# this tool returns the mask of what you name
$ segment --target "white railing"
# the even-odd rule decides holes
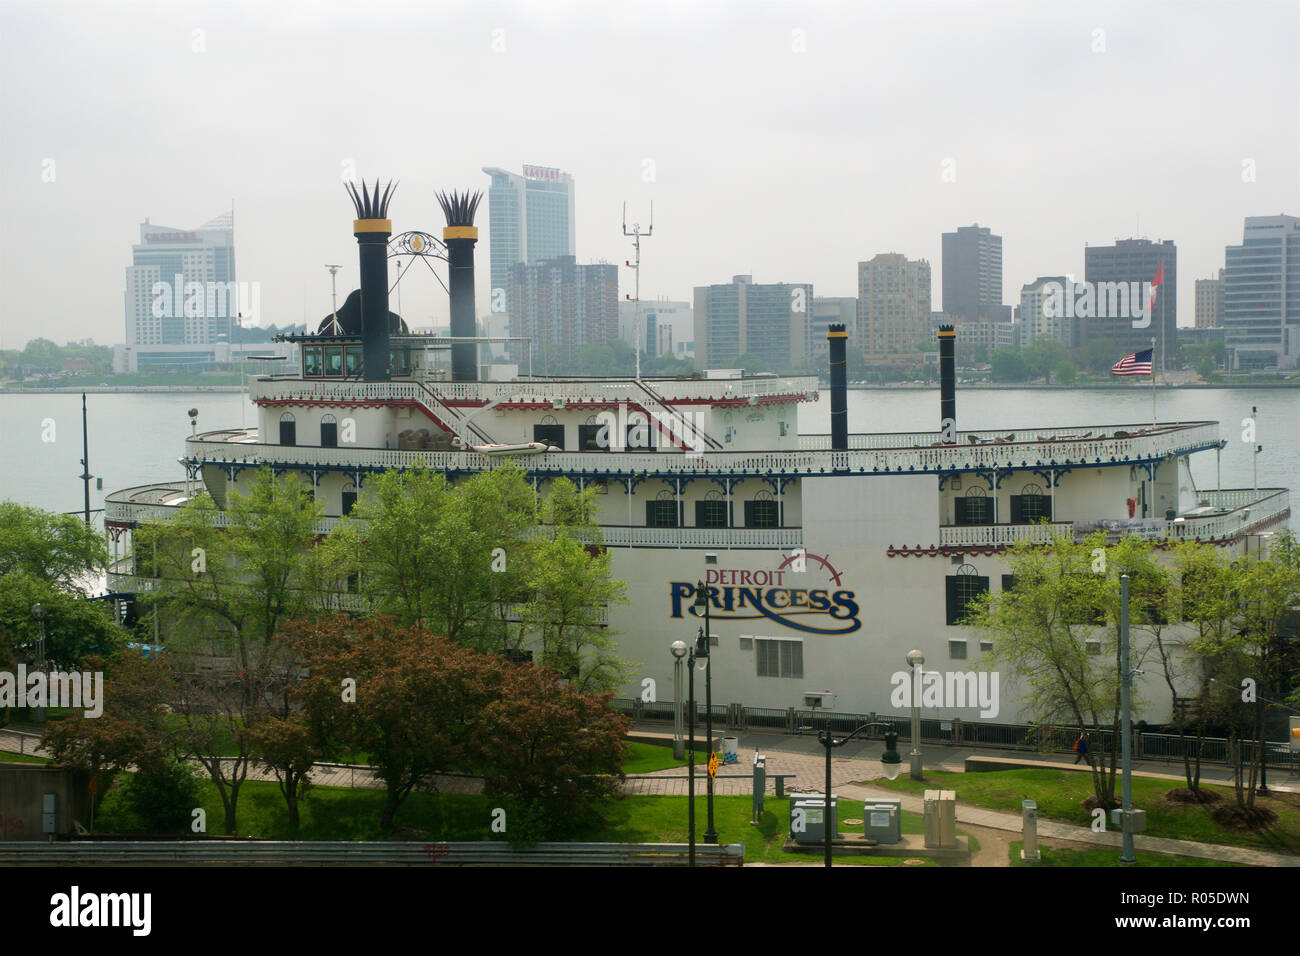
[[[866,449],[786,451],[682,452],[558,452],[521,459],[529,473],[616,475],[653,473],[686,475],[703,473],[811,475],[839,473],[908,472],[934,472],[1050,467],[1056,465],[1152,459],[1189,453],[1218,443],[1217,423],[1201,423],[1170,428],[1148,436],[1015,443]],[[186,439],[187,460],[221,464],[346,468],[408,468],[420,462],[436,470],[475,471],[489,469],[502,459],[464,451],[435,452],[349,447],[286,446],[217,440],[207,433]]]
[[[956,444],[960,446],[972,445],[972,438],[979,444],[996,444],[1000,446],[1020,448],[1028,444],[1058,446],[1090,443],[1103,440],[1110,442],[1148,439],[1173,431],[1182,432],[1192,428],[1211,427],[1217,437],[1217,422],[1194,422],[1193,423],[1131,424],[1076,426],[1058,426],[1001,430],[960,431],[956,433]],[[848,450],[875,449],[928,448],[941,443],[941,433],[937,431],[919,432],[860,433],[847,435]],[[799,450],[830,450],[830,434],[800,434],[798,441]],[[1131,433],[1129,438],[1116,439],[1113,434],[1118,431]]]
[[[1044,544],[1057,537],[1071,536],[1079,539],[1096,530],[1104,530],[1113,536],[1134,536],[1157,540],[1221,540],[1264,528],[1283,520],[1289,512],[1289,492],[1284,489],[1232,489],[1219,492],[1202,493],[1200,497],[1244,503],[1222,513],[1186,517],[1176,520],[1150,519],[1101,519],[1090,521],[1066,522],[973,526],[941,526],[940,545],[947,547],[1011,546],[1022,539]]]
[[[126,496],[138,496],[154,491],[161,493],[179,491],[183,493],[186,488],[185,482],[172,482],[140,487],[114,493],[106,498],[104,512],[105,520],[125,523],[131,525],[168,520],[177,513],[184,500],[174,503],[131,501]],[[329,534],[339,521],[339,517],[323,516],[317,520],[313,529],[316,534]],[[230,526],[231,520],[229,511],[219,510],[211,513],[213,527],[225,528]],[[203,482],[199,480],[194,483],[195,490],[203,490]]]
[[[940,545],[950,547],[1011,546],[1020,540],[1029,540],[1038,543],[1047,543],[1057,537],[1073,537],[1073,524],[1069,521],[1048,523],[976,526],[941,526],[940,531]]]
[[[743,548],[780,549],[801,547],[803,542],[802,528],[663,528],[636,526],[601,526],[603,542],[608,547],[714,548],[723,549]]]
[[[431,379],[428,385],[445,398],[459,401],[490,402],[500,401],[545,402],[638,401],[645,393],[634,380],[599,380],[482,382],[452,382]],[[419,400],[420,383],[413,381],[372,382],[259,378],[250,382],[250,399],[295,400],[327,399],[339,401]],[[729,400],[778,395],[804,396],[818,391],[817,377],[788,377],[768,379],[704,380],[652,380],[650,384],[666,402],[689,400]]]

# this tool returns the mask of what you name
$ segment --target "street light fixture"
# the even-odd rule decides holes
[[[684,717],[681,698],[682,694],[682,672],[683,662],[687,649],[685,642],[678,640],[671,645],[671,652],[674,658],[674,736],[673,751],[674,759],[684,759],[683,725]]]
[[[685,656],[689,673],[689,692],[688,715],[689,738],[688,749],[688,813],[689,847],[688,866],[695,867],[695,818],[694,807],[695,787],[694,736],[695,716],[694,683],[694,667],[695,655],[693,649],[689,653],[686,643],[679,640],[672,644],[671,651],[679,666]]]
[[[714,741],[712,729],[711,688],[711,657],[710,650],[711,638],[709,609],[710,605],[710,589],[705,586],[703,582],[697,582],[694,604],[698,615],[699,609],[703,608],[704,626],[698,633],[696,650],[693,658],[705,660],[706,706],[706,732],[711,760],[714,750]],[[714,823],[714,777],[710,775],[707,782],[707,826],[703,836],[704,843],[717,844],[717,833]]]
[[[44,671],[46,667],[46,637],[44,619],[46,612],[41,603],[35,603],[31,609],[31,613],[38,626],[38,634],[35,652],[35,663],[37,671]],[[45,718],[45,707],[34,707],[31,711],[33,719],[37,722],[43,722]]]
[[[912,705],[911,728],[912,743],[910,776],[914,780],[923,781],[922,754],[920,748],[920,686],[921,668],[925,661],[924,653],[917,649],[912,649],[905,657],[912,671]]]
[[[828,718],[826,729],[818,733],[818,739],[825,749],[824,851],[824,866],[832,867],[832,826],[831,808],[832,804],[831,757],[833,748],[842,746],[863,732],[876,727],[886,727],[884,738],[886,748],[881,758],[882,766],[886,777],[891,781],[899,777],[902,767],[902,761],[897,749],[898,736],[891,723],[871,722],[860,726],[843,738],[836,739],[832,734]]]

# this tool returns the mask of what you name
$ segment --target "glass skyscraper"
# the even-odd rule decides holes
[[[510,283],[514,266],[519,263],[534,264],[575,254],[574,201],[574,184],[572,176],[556,168],[524,165],[522,176],[493,166],[482,170],[492,178],[488,193],[489,213],[490,299],[494,313],[508,309],[511,298]]]
[[[1221,291],[1221,306],[1227,346],[1234,351],[1238,368],[1271,367],[1295,368],[1300,354],[1300,217],[1280,215],[1245,218],[1243,244],[1226,248]]]

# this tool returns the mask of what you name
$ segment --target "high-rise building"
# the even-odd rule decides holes
[[[531,338],[535,372],[542,374],[562,374],[574,371],[579,353],[587,346],[603,344],[618,336],[618,274],[616,266],[609,264],[578,265],[573,256],[562,256],[534,264],[518,262],[511,271],[508,287],[512,293],[509,302],[510,336]],[[514,361],[522,363],[528,361],[524,355],[514,355]]]
[[[232,212],[189,230],[157,225],[147,219],[140,225],[140,242],[132,247],[132,264],[125,269],[125,344],[121,371],[137,371],[141,364],[171,366],[205,364],[213,362],[213,345],[227,346],[235,340],[236,320],[241,311],[255,313],[258,304],[236,284]],[[255,322],[256,313],[244,317]]]
[[[990,228],[973,224],[942,235],[942,312],[968,322],[979,321],[1011,322],[1011,310],[1003,305],[1002,274],[1002,237],[991,233]]]
[[[918,343],[931,339],[931,268],[927,260],[910,260],[898,253],[884,253],[858,264],[857,339],[865,353],[915,352]]]
[[[1300,354],[1300,218],[1284,215],[1245,218],[1243,245],[1226,247],[1222,294],[1222,312],[1227,347],[1235,353],[1234,365],[1239,368],[1270,367],[1295,368]]]
[[[636,329],[636,304],[633,300],[626,298],[619,302],[619,337],[630,345],[640,343],[640,347],[652,358],[670,351],[678,357],[683,357],[693,339],[694,327],[692,303],[687,301],[660,299],[642,299],[640,303],[641,322],[639,338]],[[671,342],[671,349],[665,347],[664,334],[670,336],[666,341]]]
[[[1222,289],[1224,270],[1220,269],[1218,279],[1197,279],[1194,284],[1195,310],[1195,328],[1219,328],[1223,326]]]
[[[734,366],[742,355],[750,354],[775,372],[783,372],[802,366],[810,352],[809,321],[814,300],[812,283],[753,284],[751,275],[737,275],[731,283],[694,288],[694,305],[696,367],[701,369]]]
[[[1075,319],[1054,304],[1068,290],[1073,288],[1072,279],[1064,276],[1037,277],[1033,282],[1024,285],[1021,290],[1019,310],[1020,328],[1020,346],[1028,345],[1037,335],[1049,335],[1059,340],[1068,348],[1075,348]]]
[[[484,167],[482,171],[492,177],[488,193],[491,298],[495,312],[511,300],[509,284],[513,267],[518,263],[534,264],[567,256],[575,256],[574,199],[574,184],[572,176],[556,168],[524,165],[522,175],[494,167]]]
[[[1155,339],[1154,361],[1156,370],[1168,368],[1168,357],[1177,352],[1177,249],[1173,240],[1123,239],[1110,246],[1086,246],[1085,251],[1085,288],[1092,290],[1095,302],[1088,315],[1080,316],[1077,304],[1075,325],[1077,344],[1083,346],[1094,341],[1108,341],[1116,347],[1116,361],[1127,353],[1149,348]],[[1114,307],[1123,300],[1106,292],[1111,283],[1124,284],[1132,290],[1134,282],[1139,293],[1137,297],[1128,296],[1130,312]],[[1145,283],[1152,283],[1162,270],[1163,281],[1156,293],[1149,321],[1142,313],[1145,308]],[[1102,308],[1102,302],[1109,302],[1110,308]]]
[[[814,298],[810,331],[811,357],[816,364],[824,366],[828,356],[827,328],[831,324],[842,324],[849,334],[848,345],[853,348],[860,348],[857,323],[857,299],[853,297],[818,297]]]

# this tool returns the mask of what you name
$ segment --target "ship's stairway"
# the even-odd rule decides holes
[[[684,413],[669,403],[647,383],[636,379],[636,383],[645,398],[640,403],[648,415],[677,443],[690,450],[722,450],[723,446],[703,429],[697,422],[691,420],[689,413]]]
[[[448,404],[438,392],[425,383],[417,382],[421,391],[425,397],[424,405],[431,418],[448,429],[467,446],[496,443],[489,433],[454,406]]]

